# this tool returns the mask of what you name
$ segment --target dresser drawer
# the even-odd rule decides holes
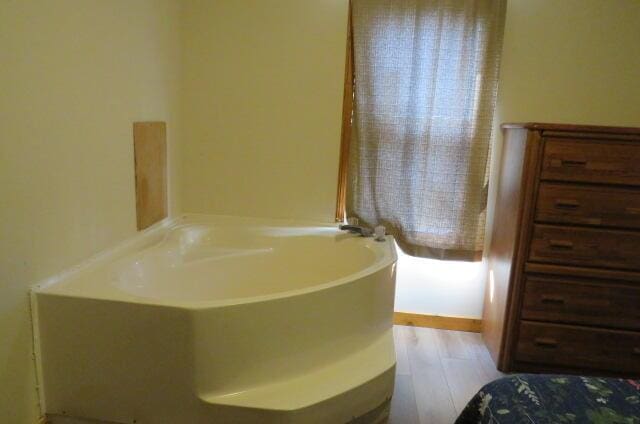
[[[624,331],[596,329],[592,328],[521,321],[515,356],[516,361],[550,365],[580,368],[587,368],[626,372],[631,374],[640,372],[640,333]]]
[[[640,330],[640,287],[637,288],[615,284],[574,281],[527,276],[525,282],[525,289],[521,317],[526,320],[541,321],[586,325],[634,330]]]
[[[588,140],[553,138],[547,138],[545,142],[541,179],[552,180],[633,185],[640,185],[640,143],[603,140]]]
[[[588,267],[600,267],[617,269],[640,270],[640,233],[636,232],[569,227],[535,224],[529,254],[529,261]]]
[[[637,229],[640,228],[640,190],[628,189],[611,187],[572,185],[544,182],[540,184],[537,202],[535,218],[538,222],[569,224],[596,225]]]

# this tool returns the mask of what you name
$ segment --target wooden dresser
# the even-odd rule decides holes
[[[499,175],[495,216],[489,258],[490,269],[483,314],[483,337],[499,369],[508,372],[552,372],[636,376],[640,375],[640,128],[627,128],[528,123],[503,125],[504,139]]]

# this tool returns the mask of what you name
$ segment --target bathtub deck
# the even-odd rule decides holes
[[[497,371],[479,334],[473,333],[404,326],[394,326],[394,332],[397,360],[395,391],[391,406],[391,412],[388,424],[451,424],[473,395],[485,384],[504,375]]]

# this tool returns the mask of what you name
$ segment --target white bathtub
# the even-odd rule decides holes
[[[347,234],[329,226],[223,217],[184,218],[148,233],[33,291],[35,336],[42,412],[63,416],[119,423],[281,423],[298,422],[345,423],[383,405],[392,395],[395,361],[392,330],[396,254],[391,236],[384,243]]]

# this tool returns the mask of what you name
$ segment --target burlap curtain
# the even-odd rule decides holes
[[[404,251],[412,255],[443,259],[476,260],[482,256],[488,176],[488,159],[505,13],[505,0],[352,0],[352,19],[355,81],[355,96],[352,139],[350,144],[347,198],[347,215],[358,217],[361,223],[386,225]]]

